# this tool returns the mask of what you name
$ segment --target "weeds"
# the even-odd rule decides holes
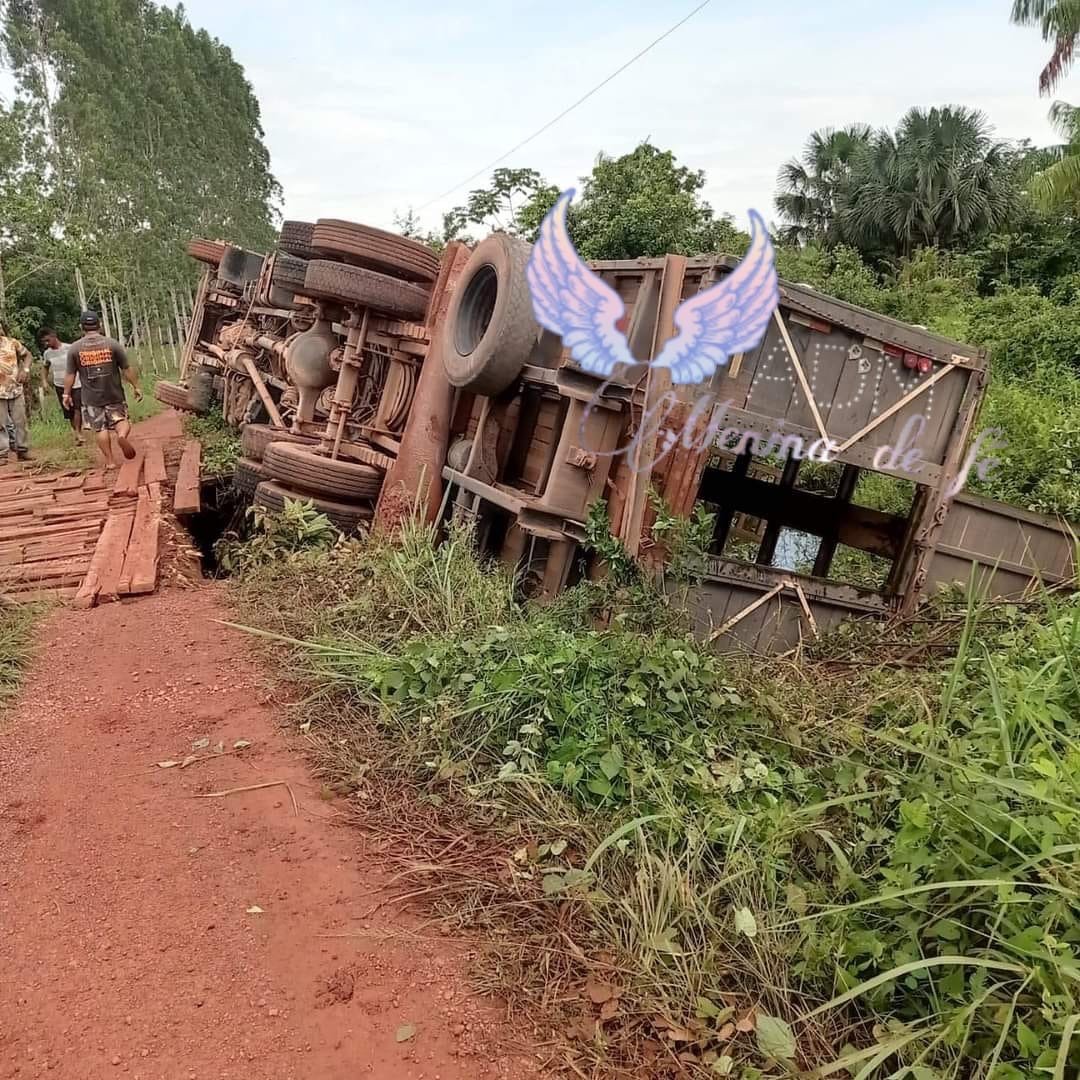
[[[202,446],[201,457],[203,474],[209,476],[223,476],[231,473],[236,462],[241,457],[241,443],[237,432],[227,424],[219,410],[215,410],[204,416],[187,416],[184,420],[185,431],[188,436],[199,440]]]
[[[580,586],[546,609],[518,605],[506,574],[480,564],[462,533],[437,547],[428,531],[414,527],[397,547],[377,539],[281,562],[252,564],[240,588],[250,618],[303,643],[289,647],[310,693],[301,714],[328,778],[393,835],[407,890],[427,897],[440,914],[484,929],[490,942],[487,976],[512,996],[558,1008],[578,1049],[632,1075],[699,1069],[704,1075],[782,1075],[808,1068],[854,1076],[1057,1078],[1080,1064],[1078,966],[1080,752],[1073,733],[1080,710],[1080,602],[1046,597],[1034,607],[995,608],[990,620],[974,599],[940,614],[962,634],[953,662],[894,668],[879,665],[874,628],[851,628],[819,649],[819,661],[763,667],[718,659],[674,629],[672,607],[652,594],[638,581]],[[621,593],[634,603],[598,631],[589,619]],[[928,656],[935,638],[920,631],[910,644]],[[833,658],[856,651],[862,665],[837,667]],[[603,557],[617,567],[619,552],[608,544]]]
[[[27,606],[6,606],[0,602],[0,720],[4,715],[4,710],[16,693],[24,670],[30,658],[32,647],[31,635],[36,616],[36,610]]]

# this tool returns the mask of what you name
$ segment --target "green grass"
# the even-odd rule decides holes
[[[283,666],[308,694],[296,711],[329,785],[354,800],[366,825],[384,829],[405,892],[425,897],[439,916],[482,932],[487,943],[482,979],[511,998],[561,1016],[580,1052],[636,1077],[673,1063],[704,1075],[777,1076],[812,1068],[858,1076],[1060,1078],[1080,1064],[1080,1040],[1071,1039],[1080,1013],[1080,741],[1080,600],[1045,598],[1035,605],[983,608],[976,600],[942,601],[931,627],[914,623],[906,632],[918,666],[883,665],[881,643],[906,631],[877,624],[849,627],[820,647],[818,662],[751,664],[713,656],[672,628],[676,616],[655,596],[652,623],[616,612],[603,632],[594,628],[596,585],[580,586],[547,610],[518,604],[508,575],[478,562],[463,535],[437,547],[417,528],[396,547],[378,539],[252,566],[238,587],[245,620],[276,635]],[[954,657],[921,646],[940,626],[950,630]]]
[[[184,416],[184,428],[187,435],[201,441],[201,468],[203,476],[222,476],[231,475],[234,465],[241,455],[241,441],[237,431],[226,423],[220,411],[216,409],[205,416]]]
[[[39,609],[31,606],[10,607],[0,604],[0,722],[4,719],[7,707],[17,693],[23,673],[32,653],[32,635]]]

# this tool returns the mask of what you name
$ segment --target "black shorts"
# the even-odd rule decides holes
[[[81,388],[73,388],[71,393],[73,404],[72,408],[67,408],[64,404],[64,387],[53,385],[65,419],[70,422],[73,418],[77,410],[81,410]]]

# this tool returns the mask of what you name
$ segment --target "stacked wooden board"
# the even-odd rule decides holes
[[[110,495],[103,472],[77,473],[72,472],[37,475],[23,469],[0,472],[0,595],[18,602],[49,598],[72,598],[81,585],[92,560],[104,523],[110,512]]]
[[[167,478],[163,440],[144,440],[136,443],[137,455],[121,465],[114,484],[109,516],[103,528],[85,577],[73,600],[75,607],[88,608],[127,596],[145,595],[156,590],[158,575],[160,528],[162,517],[162,486]]]
[[[138,441],[136,458],[124,462],[117,473],[71,472],[38,475],[22,468],[0,471],[0,600],[24,602],[48,598],[66,600],[81,608],[154,592],[158,582],[159,544],[163,511],[163,485],[168,481],[165,456],[168,439]],[[195,514],[200,510],[200,443],[192,439],[184,444],[175,487],[175,509],[178,514]]]

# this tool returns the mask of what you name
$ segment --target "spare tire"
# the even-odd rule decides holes
[[[347,263],[371,269],[404,280],[432,283],[437,279],[439,271],[439,258],[430,248],[414,240],[372,227],[336,219],[319,219],[313,228],[312,246],[317,255],[336,257]]]
[[[176,383],[165,381],[158,381],[154,388],[154,395],[157,400],[165,405],[181,411],[190,411],[188,403],[188,389]]]
[[[365,530],[373,516],[373,509],[371,505],[345,503],[313,496],[271,481],[264,481],[256,488],[253,501],[256,506],[277,513],[283,511],[286,500],[310,502],[315,510],[326,515],[334,526],[347,535]]]
[[[525,273],[531,250],[530,245],[504,234],[494,234],[479,244],[466,264],[452,297],[446,317],[445,332],[440,335],[442,360],[449,383],[468,392],[489,396],[499,394],[513,383],[519,375],[540,335],[540,328],[533,315],[532,300]]]
[[[225,255],[226,247],[224,243],[199,238],[195,238],[188,243],[187,252],[191,257],[216,269],[220,264]]]
[[[275,255],[271,275],[272,284],[293,294],[304,289],[308,261],[284,252],[280,252]]]
[[[241,446],[244,457],[254,461],[262,461],[267,446],[272,442],[286,442],[304,445],[316,445],[320,440],[311,436],[293,433],[287,430],[268,424],[248,424],[243,427],[241,435]]]
[[[429,299],[428,291],[416,285],[407,283],[365,268],[324,260],[313,260],[308,265],[304,288],[305,295],[332,300],[341,303],[362,305],[384,314],[410,321],[422,321],[426,315]]]
[[[273,478],[295,488],[316,494],[347,499],[374,499],[379,495],[385,475],[383,470],[368,464],[320,456],[311,449],[291,443],[271,442],[264,452],[263,461]]]
[[[262,463],[245,458],[240,458],[234,463],[233,484],[234,488],[248,499],[252,498],[258,485],[271,478]]]
[[[214,374],[212,370],[205,368],[197,368],[190,377],[188,391],[188,406],[190,410],[199,414],[204,414],[210,411],[214,395]]]
[[[293,220],[287,220],[282,223],[278,244],[279,250],[308,261],[313,257],[312,240],[314,225],[309,222]]]

